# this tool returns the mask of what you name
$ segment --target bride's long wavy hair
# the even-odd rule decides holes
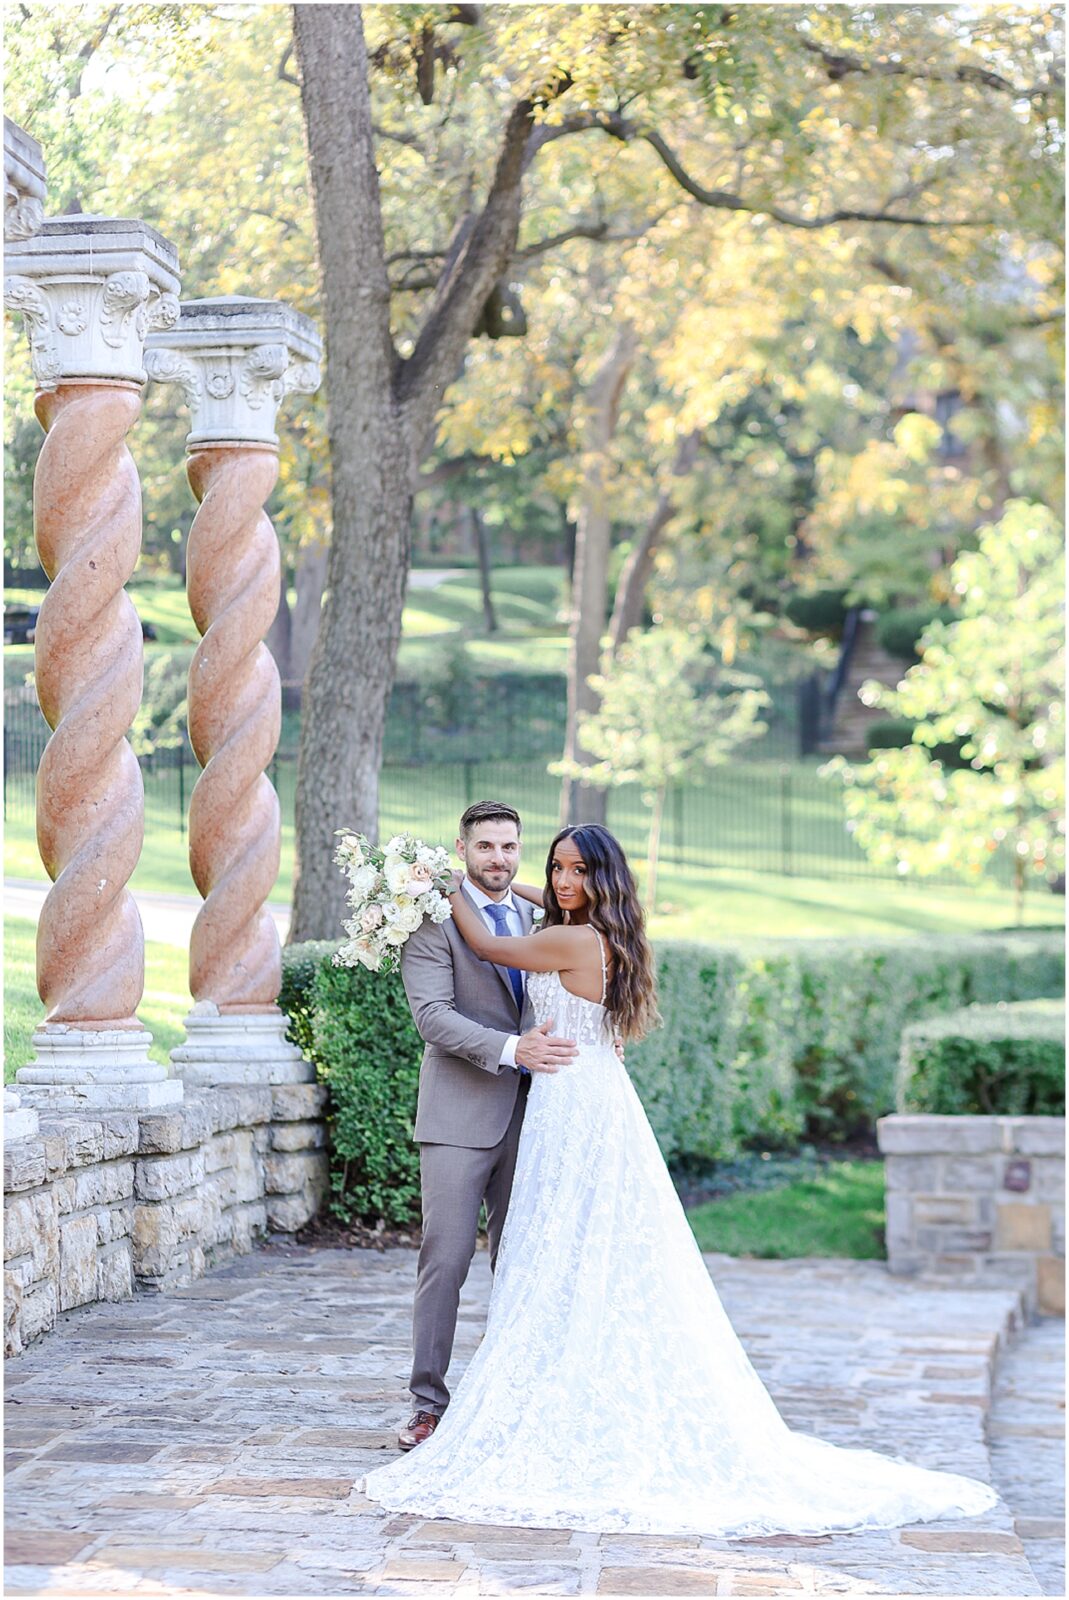
[[[584,882],[590,923],[607,938],[614,966],[605,1002],[615,1028],[624,1039],[639,1039],[659,1024],[653,955],[645,931],[645,919],[634,878],[622,848],[613,835],[599,824],[562,827],[551,843],[546,863],[545,926],[564,924],[564,914],[554,892],[552,866],[557,847],[563,839],[571,839],[587,870]]]

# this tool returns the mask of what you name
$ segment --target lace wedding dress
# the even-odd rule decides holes
[[[816,1534],[979,1514],[997,1502],[992,1489],[975,1479],[927,1469],[868,1450],[840,1448],[788,1429],[730,1325],[690,1229],[640,1101],[611,1044],[603,1006],[569,993],[553,973],[530,975],[528,991],[540,1022],[553,1018],[555,1033],[578,1041],[579,1056],[555,1075],[534,1074],[526,1109],[511,1199],[497,1262],[485,1335],[433,1436],[410,1452],[371,1472],[357,1485],[389,1511],[491,1524],[607,1531],[749,1536],[782,1532]]]

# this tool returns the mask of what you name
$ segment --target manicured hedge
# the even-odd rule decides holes
[[[403,1224],[419,1217],[419,1154],[412,1140],[422,1043],[412,1021],[400,974],[374,975],[364,969],[333,966],[331,959],[337,943],[308,943],[286,948],[283,953],[283,983],[279,1004],[290,1016],[289,1036],[316,1065],[318,1078],[329,1085],[332,1158],[330,1211],[344,1221],[357,1217]]]
[[[1063,1115],[1065,1108],[1065,1009],[1062,1001],[1028,1001],[971,1006],[954,1013],[911,1025],[903,1034],[900,1052],[897,1101],[899,1111],[948,1114]]]
[[[727,1158],[746,1145],[789,1147],[804,1135],[835,1139],[869,1128],[876,1117],[894,1109],[899,1040],[908,1024],[970,1005],[1057,995],[1063,990],[1064,958],[1061,933],[1010,933],[872,941],[831,939],[708,944],[662,942],[656,947],[663,1028],[627,1051],[627,1066],[667,1159],[680,1166]],[[335,1208],[338,1212],[406,1221],[418,1207],[417,1153],[410,1143],[420,1049],[400,980],[330,966],[333,943],[286,948],[281,1004],[291,1017],[290,1034],[316,1064],[334,1099]]]
[[[875,625],[875,637],[878,644],[889,654],[906,661],[918,659],[917,644],[926,627],[936,619],[948,623],[956,621],[959,615],[952,607],[937,605],[926,605],[913,607],[893,608],[882,612]]]
[[[785,615],[797,626],[815,634],[833,634],[837,637],[842,629],[847,613],[846,590],[830,589],[808,593],[796,592],[790,595],[784,606]]]

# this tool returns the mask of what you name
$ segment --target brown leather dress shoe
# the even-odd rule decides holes
[[[433,1434],[440,1420],[440,1415],[424,1410],[417,1410],[398,1434],[398,1444],[403,1451],[407,1451],[422,1443]]]

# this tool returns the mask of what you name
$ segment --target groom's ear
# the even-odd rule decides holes
[[[461,837],[457,837],[455,844],[456,853],[461,860],[466,860],[465,849],[465,840]]]

